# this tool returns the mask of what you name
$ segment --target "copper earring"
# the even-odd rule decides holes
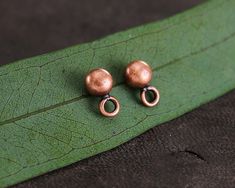
[[[115,97],[109,95],[109,93],[112,89],[113,81],[112,77],[110,73],[104,69],[98,68],[100,69],[95,69],[89,72],[85,80],[86,87],[88,91],[91,95],[100,96],[102,96],[102,98],[99,104],[99,109],[102,115],[109,117],[111,117],[115,116],[119,113],[120,107],[120,105],[118,101]],[[111,101],[114,105],[115,107],[113,111],[111,112],[106,111],[105,106],[105,105],[107,101]]]
[[[160,99],[160,94],[158,90],[153,86],[150,86],[148,85],[152,78],[152,70],[150,66],[146,63],[144,61],[138,60],[137,60],[130,62],[127,66],[127,67],[125,71],[125,76],[128,84],[133,87],[137,88],[141,88],[142,90],[140,94],[141,99],[144,105],[150,107],[157,105]],[[153,101],[149,102],[146,98],[146,93],[150,91],[154,94],[154,98]]]

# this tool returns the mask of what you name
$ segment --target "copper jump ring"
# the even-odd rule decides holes
[[[116,116],[119,112],[120,108],[120,105],[118,101],[115,97],[111,96],[107,95],[109,96],[105,96],[100,102],[99,105],[99,109],[102,115],[106,116],[107,117],[112,117]],[[111,101],[114,105],[115,107],[113,111],[111,112],[106,111],[105,106],[105,105],[107,101]]]
[[[146,86],[148,87],[144,87],[141,92],[140,95],[142,101],[145,106],[152,107],[158,104],[158,103],[160,99],[160,94],[158,90],[153,86]],[[150,91],[153,92],[154,96],[154,97],[153,101],[149,102],[146,98],[146,93]]]

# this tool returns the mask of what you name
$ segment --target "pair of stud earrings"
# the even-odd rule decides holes
[[[88,73],[85,80],[86,87],[89,93],[96,96],[102,96],[102,99],[99,104],[99,109],[102,115],[109,117],[112,117],[118,114],[120,109],[120,105],[117,99],[109,94],[112,89],[113,81],[112,77],[110,73],[104,69],[99,68],[93,70]],[[136,60],[129,63],[126,68],[125,73],[126,82],[131,86],[135,88],[141,88],[140,97],[142,101],[145,106],[152,107],[158,104],[160,98],[160,94],[158,90],[153,86],[148,85],[152,78],[152,70],[150,66],[145,62],[140,60]],[[105,109],[105,105],[107,101],[111,101],[115,106],[113,111],[109,112]],[[151,102],[147,101],[146,94],[149,91],[153,93],[154,97]]]

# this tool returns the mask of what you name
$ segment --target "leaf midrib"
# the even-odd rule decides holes
[[[152,115],[148,115],[146,114],[142,119],[130,127],[127,128],[116,134],[104,139],[94,142],[91,144],[86,145],[82,147],[77,148],[73,147],[67,152],[65,153],[61,156],[53,158],[50,159],[39,164],[41,165],[48,163],[48,162],[63,158],[75,150],[80,150],[91,147],[93,146],[104,142],[119,135],[120,135],[128,130],[129,130],[135,127],[146,120],[149,117],[154,116],[151,114]],[[37,166],[38,164],[34,164],[36,165],[24,166],[13,173],[9,174],[6,176],[0,177],[0,180],[3,179],[10,177],[19,173],[23,170],[27,168],[31,168]],[[186,104],[179,106],[181,107],[185,105]],[[204,95],[208,93],[203,93]],[[224,85],[224,84],[225,83],[221,84]],[[197,96],[199,95],[194,95]],[[217,86],[216,88],[218,88]],[[156,115],[155,113],[154,115]]]
[[[14,118],[9,119],[2,122],[0,122],[0,126],[2,126],[8,124],[13,123],[20,120],[25,119],[29,117],[43,113],[47,111],[52,110],[59,107],[77,102],[85,98],[87,98],[91,95],[84,94],[84,95],[79,96],[53,105],[37,110],[32,112],[21,115]],[[181,60],[185,59],[190,57],[204,52],[221,44],[227,41],[235,36],[235,32],[234,32],[229,35],[214,43],[206,47],[195,51],[183,56],[172,60],[167,63],[153,69],[154,72],[159,70],[165,67],[175,63],[182,62]],[[124,84],[126,83],[122,82],[121,82],[114,85],[114,88]]]

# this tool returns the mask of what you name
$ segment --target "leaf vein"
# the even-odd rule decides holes
[[[29,113],[24,114],[20,116],[6,120],[2,122],[0,122],[0,126],[24,119],[29,117],[35,115],[60,107],[65,105],[70,104],[89,97],[89,95],[82,95],[72,99],[46,107]],[[229,35],[225,37],[221,40],[214,43],[204,48],[197,50],[179,58],[173,60],[161,66],[159,66],[155,68],[153,68],[153,71],[156,71],[161,69],[172,64],[179,62],[184,59],[192,56],[197,55],[217,46],[227,41],[235,36],[235,32],[234,32]],[[114,87],[120,86],[121,85],[125,83],[121,82],[119,83],[117,83]]]

